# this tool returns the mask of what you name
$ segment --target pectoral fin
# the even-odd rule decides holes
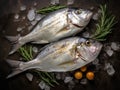
[[[75,64],[74,60],[69,60],[71,61],[68,61],[58,64],[58,66],[62,66],[66,65],[66,66],[71,64],[71,65]]]
[[[36,44],[45,44],[50,42],[46,40],[37,40],[39,41],[34,41],[31,43]]]

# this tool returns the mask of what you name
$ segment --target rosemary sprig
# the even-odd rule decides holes
[[[32,52],[32,46],[26,46],[26,45],[22,47],[21,46],[18,52],[20,53],[20,54],[24,59],[26,61],[32,60],[33,57]]]
[[[52,84],[57,84],[58,85],[59,84],[54,77],[55,76],[51,74],[53,73],[43,72],[42,72],[35,70],[34,71],[37,75],[38,73],[38,75],[40,78],[41,79],[47,84],[53,87],[55,86]],[[21,55],[25,61],[29,61],[33,59],[33,55],[32,46],[28,46],[26,45],[22,47],[19,49],[20,56]]]
[[[38,14],[45,14],[59,9],[65,8],[67,6],[59,5],[51,5],[53,6],[49,6],[36,11]]]
[[[112,15],[108,13],[107,8],[107,6],[105,5],[100,5],[101,12],[101,16],[99,22],[96,27],[96,30],[93,36],[92,37],[92,38],[97,40],[100,41],[105,41],[106,40],[106,36],[110,33],[112,32],[112,28],[115,24],[116,23],[115,20],[115,16]]]

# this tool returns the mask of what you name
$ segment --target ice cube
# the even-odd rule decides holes
[[[74,0],[67,0],[67,5],[69,5],[74,4]]]
[[[24,16],[22,18],[24,21],[26,17]]]
[[[26,6],[24,5],[23,4],[20,8],[21,11],[25,11],[26,10]]]
[[[17,30],[19,32],[23,30],[23,28],[22,27],[18,27]]]
[[[66,77],[65,78],[64,83],[66,83],[70,82],[73,78],[73,77],[68,76]]]
[[[38,48],[37,47],[33,47],[33,52],[37,53],[38,52]]]
[[[26,73],[26,76],[29,81],[32,81],[33,77],[34,76],[30,73]]]
[[[28,11],[27,17],[29,21],[33,21],[35,18],[35,9],[32,9]]]
[[[87,80],[88,79],[84,78],[79,82],[84,85],[87,84]]]
[[[45,81],[42,81],[38,84],[41,89],[45,89],[46,85],[44,82]]]
[[[15,14],[14,17],[15,19],[19,19],[19,14]]]
[[[37,2],[34,2],[34,6],[38,5],[37,4]]]
[[[97,65],[99,64],[99,59],[97,57],[92,63],[92,64]]]
[[[60,80],[61,78],[61,77],[60,73],[56,73],[56,79]]]
[[[44,90],[50,90],[50,86],[46,85],[45,86]]]
[[[35,20],[38,21],[44,17],[44,15],[38,14],[37,13]]]
[[[59,4],[59,0],[52,0],[49,2],[53,5]]]
[[[99,14],[97,13],[95,13],[92,18],[94,20],[98,20],[99,18]]]
[[[30,23],[34,26],[37,22],[38,21],[33,21]]]
[[[113,42],[111,44],[111,48],[116,51],[117,50],[119,49],[119,45],[117,43]]]
[[[113,50],[110,49],[105,52],[110,56],[114,55],[113,54]]]
[[[108,75],[112,76],[115,72],[114,68],[113,67],[110,63],[106,63],[105,66],[105,68],[103,69],[107,70]]]

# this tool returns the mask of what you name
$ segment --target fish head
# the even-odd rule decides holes
[[[103,45],[99,42],[95,40],[90,39],[86,39],[82,38],[83,39],[80,38],[79,42],[78,40],[79,44],[77,46],[77,52],[79,56],[79,58],[83,59],[85,61],[89,61],[87,62],[92,61],[97,57],[101,50],[102,46]]]
[[[93,12],[89,10],[81,9],[76,9],[72,10],[71,14],[73,14],[69,16],[72,16],[70,18],[73,24],[76,24],[74,25],[85,27],[89,22],[93,14]]]

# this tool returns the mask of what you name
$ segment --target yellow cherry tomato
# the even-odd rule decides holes
[[[86,76],[88,80],[93,80],[95,75],[94,74],[93,72],[87,72]]]
[[[83,72],[84,72],[88,69],[86,68],[88,67],[84,66],[79,69]]]
[[[76,73],[75,71],[74,77],[77,79],[81,79],[83,75],[82,76],[82,72],[78,71]]]

